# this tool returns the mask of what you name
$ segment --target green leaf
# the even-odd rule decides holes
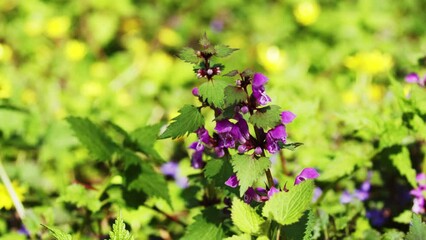
[[[401,151],[397,154],[394,154],[390,156],[390,158],[394,166],[395,166],[402,176],[405,176],[410,184],[413,188],[417,186],[416,179],[416,171],[412,168],[411,164],[410,157],[407,147],[403,147]]]
[[[216,107],[221,107],[224,103],[224,90],[228,85],[226,82],[218,80],[213,80],[215,81],[208,81],[202,84],[199,88],[199,93],[203,100],[204,101],[211,105],[215,106]]]
[[[140,128],[136,129],[135,131],[131,133],[130,137],[133,142],[135,142],[138,147],[138,150],[157,161],[163,161],[163,160],[159,154],[154,148],[154,144],[158,137],[159,131],[160,133],[161,124],[156,124],[154,125],[150,125]]]
[[[314,184],[312,180],[306,180],[291,188],[288,192],[282,191],[275,194],[266,202],[264,207],[262,211],[262,215],[268,218],[274,220],[282,225],[288,225],[297,222],[303,214],[303,213],[309,206],[312,200],[314,187]]]
[[[113,224],[112,231],[110,231],[109,236],[110,236],[110,240],[133,240],[134,238],[126,228],[125,224],[120,214]]]
[[[160,139],[169,138],[175,139],[175,138],[183,136],[187,133],[191,133],[195,131],[204,125],[204,118],[200,111],[197,107],[190,105],[186,105],[181,109],[179,111],[180,115],[174,118],[172,123],[168,126],[165,132],[159,137]]]
[[[280,113],[281,115],[280,107],[275,105],[270,105],[272,106],[269,106],[257,109],[249,119],[249,122],[258,127],[265,129],[272,128],[280,124],[281,122],[281,118]]]
[[[84,207],[91,211],[92,212],[96,212],[101,208],[102,204],[98,197],[98,192],[94,190],[92,190],[86,189],[83,185],[77,184],[72,184],[66,188],[64,193],[62,193],[58,199],[58,201],[61,201],[71,203],[77,206],[78,207]]]
[[[240,196],[243,196],[247,189],[255,183],[261,176],[265,174],[265,170],[267,170],[270,166],[270,161],[268,158],[264,157],[257,159],[249,155],[237,155],[239,154],[233,156],[232,161],[233,169],[236,174],[239,181],[240,187]]]
[[[171,201],[168,188],[167,183],[163,175],[155,171],[151,165],[143,161],[139,161],[141,173],[140,171],[135,179],[131,181],[128,186],[128,190],[140,190],[147,194],[148,196],[152,196],[159,197],[167,201],[167,202],[171,207]],[[138,156],[131,152],[125,152],[123,155],[125,161],[135,161],[135,158],[138,158]]]
[[[239,75],[239,71],[237,70],[233,70],[223,75],[224,76],[229,77],[233,77],[237,75],[238,73]]]
[[[197,55],[194,49],[187,47],[185,47],[179,52],[178,57],[182,60],[189,63],[198,64],[200,60],[200,59]]]
[[[406,210],[404,211],[400,214],[397,216],[393,218],[393,221],[400,223],[407,224],[409,224],[412,218],[413,212],[410,210]]]
[[[224,94],[225,102],[227,106],[238,103],[246,101],[248,96],[247,95],[243,88],[232,86],[227,86],[224,90]]]
[[[228,56],[233,53],[233,52],[238,50],[239,49],[231,48],[226,45],[217,45],[215,46],[214,47],[215,51],[214,55],[217,57],[224,57]]]
[[[207,46],[208,48],[211,44],[208,38],[207,39],[207,35],[205,32],[200,39],[199,42],[200,45],[206,48]]]
[[[229,160],[227,159],[212,159],[214,160],[207,161],[207,163],[204,169],[204,173],[206,178],[212,182],[215,186],[220,187],[225,187],[226,185],[224,184],[228,178],[232,175],[233,171],[232,172],[232,167]]]
[[[47,228],[53,236],[55,239],[60,240],[72,240],[72,236],[71,235],[64,232],[56,228],[50,227],[46,225],[42,224],[41,225]]]
[[[411,222],[410,226],[409,231],[406,236],[406,239],[409,240],[422,240],[425,238],[426,234],[426,225],[421,219],[421,215],[415,214],[413,214],[412,222]]]
[[[238,199],[234,197],[232,202],[231,217],[234,225],[238,227],[242,232],[247,233],[254,235],[259,235],[261,230],[261,226],[264,222],[264,219],[259,216],[253,208],[249,205]]]
[[[184,240],[202,240],[200,239],[223,240],[224,234],[222,228],[222,215],[221,211],[214,208],[208,208],[203,210],[201,214],[197,215],[194,219],[195,221],[190,225],[189,225],[185,234],[181,239]]]
[[[307,223],[308,225],[310,211],[305,211],[300,219],[296,222],[292,224],[284,226],[281,229],[285,239],[292,240],[300,240],[302,239],[307,240],[305,239],[309,240],[311,239],[310,234],[311,236],[312,229],[308,229]]]
[[[297,148],[303,145],[303,143],[298,142],[294,143],[290,143],[284,144],[281,142],[279,142],[279,145],[281,149],[287,149],[293,151]]]
[[[383,234],[382,239],[383,240],[397,240],[404,239],[405,235],[403,232],[398,231],[394,229],[390,229],[389,231]]]
[[[308,221],[307,221],[305,230],[303,240],[308,240],[312,239],[312,233],[314,229],[316,221],[316,218],[314,214],[314,212],[311,208],[308,213]]]
[[[241,235],[234,235],[230,237],[225,238],[224,240],[249,240],[253,239],[250,237],[252,236],[248,234],[245,234]]]
[[[68,117],[67,120],[79,140],[97,159],[102,160],[110,160],[115,152],[119,150],[119,146],[111,140],[111,138],[104,133],[100,128],[89,120],[85,118],[75,117]]]

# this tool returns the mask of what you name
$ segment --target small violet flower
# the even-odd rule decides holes
[[[418,184],[418,187],[410,191],[410,195],[414,196],[412,211],[418,214],[422,214],[426,212],[425,206],[426,201],[425,197],[426,193],[426,174],[422,173],[421,173],[416,176],[416,180]]]
[[[255,99],[258,104],[263,106],[264,105],[265,105],[271,101],[271,99],[267,94],[266,96],[264,84],[266,84],[268,80],[268,78],[262,74],[260,73],[255,73],[253,77],[252,88],[252,95]]]
[[[315,179],[319,177],[319,173],[313,168],[304,168],[299,175],[297,175],[295,180],[294,185],[298,185],[299,184],[307,179]]]
[[[269,153],[273,154],[279,151],[280,150],[279,143],[280,142],[284,143],[286,142],[287,134],[286,129],[284,125],[279,125],[274,128],[268,131],[266,135],[266,148],[269,152]]]
[[[169,177],[175,180],[178,186],[184,188],[188,187],[188,181],[187,177],[183,176],[181,176],[179,167],[177,162],[171,161],[166,163],[161,166],[160,171],[167,177]]]
[[[411,73],[405,76],[405,81],[408,83],[417,83],[419,86],[424,87],[426,86],[426,75],[422,78],[416,73]]]
[[[355,190],[353,193],[348,192],[350,191],[345,190],[342,194],[340,198],[340,202],[343,204],[346,204],[351,202],[355,199],[357,199],[361,201],[364,201],[368,199],[369,197],[369,192],[371,188],[371,177],[372,173],[371,170],[368,174],[367,178],[362,184],[360,188]]]
[[[225,186],[226,185],[232,188],[236,188],[239,184],[239,182],[236,175],[234,174],[225,182]]]

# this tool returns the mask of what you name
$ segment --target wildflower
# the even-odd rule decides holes
[[[369,172],[366,180],[364,181],[359,189],[357,189],[352,193],[346,190],[342,193],[340,200],[341,203],[346,204],[351,202],[355,199],[357,199],[361,201],[364,201],[368,199],[369,197],[369,193],[371,186],[371,177],[372,173],[370,172]]]
[[[320,6],[314,1],[303,1],[298,4],[297,5],[293,12],[296,19],[300,24],[307,26],[312,24],[316,22],[320,14]]]
[[[373,75],[390,70],[393,64],[392,57],[388,54],[380,52],[376,50],[371,52],[360,52],[352,56],[347,57],[345,61],[345,66],[349,68],[358,72],[365,73]]]
[[[87,52],[87,48],[85,44],[83,42],[76,40],[71,40],[67,42],[65,48],[65,56],[71,61],[78,61],[84,58]]]
[[[260,73],[255,73],[253,77],[252,88],[253,93],[252,94],[256,101],[259,105],[265,105],[272,100],[271,99],[267,94],[266,96],[264,84],[266,84],[268,80],[268,78],[262,74]]]
[[[371,225],[375,227],[380,227],[384,225],[388,218],[386,210],[385,210],[372,209],[367,211],[366,216],[370,221]]]
[[[239,184],[239,182],[236,175],[234,174],[225,182],[225,186],[226,185],[232,188],[236,188]]]
[[[284,125],[279,125],[274,128],[268,131],[266,135],[266,149],[272,154],[273,154],[279,151],[279,142],[282,142],[283,144],[286,142],[287,134],[286,129]]]
[[[319,177],[319,173],[313,168],[304,168],[299,175],[297,175],[295,180],[294,185],[298,185],[299,184],[307,179],[314,179]]]
[[[3,184],[0,183],[0,209],[4,209],[9,210],[12,208],[13,204],[13,202],[6,188]],[[26,188],[19,186],[17,182],[12,182],[12,186],[14,189],[19,200],[22,201],[24,198],[24,193],[26,192]]]
[[[289,111],[283,111],[281,114],[281,119],[283,124],[287,124],[292,122],[295,118],[297,116],[293,113]]]
[[[415,83],[422,87],[425,87],[426,85],[426,75],[422,78],[416,73],[411,73],[405,76],[405,81],[408,83]]]
[[[418,187],[410,191],[410,195],[414,196],[412,211],[418,214],[422,214],[426,212],[425,210],[425,206],[426,198],[425,200],[426,190],[426,174],[422,173],[421,173],[416,176],[416,180],[418,184]]]
[[[162,165],[160,171],[167,177],[169,177],[175,180],[178,186],[185,188],[188,186],[188,179],[180,174],[180,171],[178,163],[174,161],[170,161]]]

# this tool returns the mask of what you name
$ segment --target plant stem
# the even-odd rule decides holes
[[[269,189],[270,188],[274,186],[274,183],[273,178],[270,170],[269,168],[265,171],[268,182]]]
[[[25,217],[25,211],[24,207],[22,203],[19,199],[15,190],[6,172],[2,163],[2,159],[0,157],[0,177],[5,186],[10,197],[21,220],[23,220]]]
[[[155,206],[149,206],[145,204],[142,205],[153,210],[163,215],[168,219],[181,225],[184,227],[187,227],[187,224],[182,221],[175,216],[170,215],[160,209]]]
[[[279,152],[279,156],[281,161],[282,169],[284,175],[289,175],[286,167],[286,161],[285,157],[283,153],[284,152],[280,150]]]

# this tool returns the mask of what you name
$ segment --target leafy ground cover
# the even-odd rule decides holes
[[[426,146],[426,27],[425,2],[420,0],[396,1],[331,1],[327,0],[279,1],[181,1],[69,1],[11,0],[0,3],[0,239],[342,239],[424,239],[425,233]]]

